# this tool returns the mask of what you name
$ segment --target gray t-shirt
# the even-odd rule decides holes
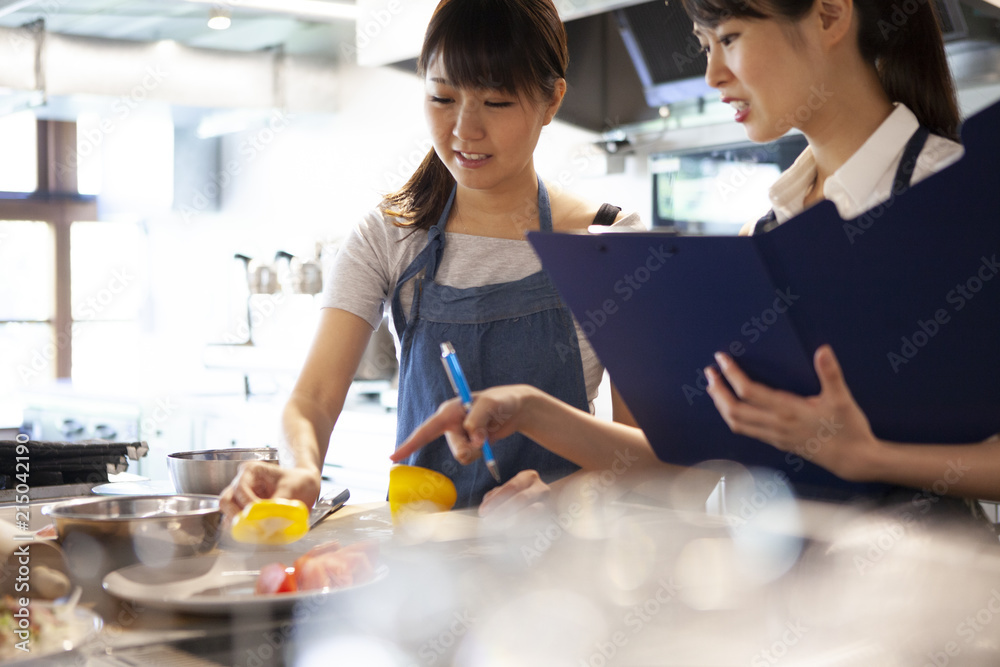
[[[391,310],[390,301],[398,279],[427,242],[427,231],[395,226],[380,209],[367,213],[339,249],[325,283],[321,307],[342,309],[365,319],[374,329],[380,325],[384,312]],[[459,288],[466,288],[519,280],[540,270],[540,261],[527,241],[495,238],[445,232],[446,246],[435,279],[439,284]],[[593,403],[604,370],[577,323],[577,332],[583,364],[588,400]],[[632,213],[614,224],[615,229],[645,230],[637,214]],[[401,304],[407,314],[413,299],[413,281],[409,281],[401,290]]]

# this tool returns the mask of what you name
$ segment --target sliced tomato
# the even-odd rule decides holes
[[[359,550],[349,550],[345,548],[334,552],[329,552],[313,557],[303,557],[296,561],[296,578],[300,590],[306,590],[324,588],[345,588],[368,580],[374,575],[374,568],[366,553]]]
[[[55,524],[49,524],[44,527],[36,532],[35,535],[37,537],[46,539],[59,537]]]
[[[298,591],[298,586],[294,568],[286,567],[282,562],[268,564],[262,567],[255,586],[255,594],[273,594]]]
[[[339,542],[335,540],[315,546],[295,561],[295,567],[298,568],[306,562],[322,555],[335,552],[341,549]]]

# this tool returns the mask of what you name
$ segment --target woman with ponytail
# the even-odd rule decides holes
[[[321,321],[315,342],[282,416],[287,466],[248,465],[222,496],[222,509],[231,514],[260,497],[298,498],[311,505],[320,491],[320,472],[333,428],[370,337],[389,306],[400,353],[397,443],[454,393],[441,362],[441,343],[452,342],[473,390],[498,384],[529,383],[586,412],[594,399],[604,370],[523,236],[529,230],[585,230],[591,223],[641,229],[638,215],[623,216],[615,206],[593,206],[561,190],[549,190],[535,172],[532,157],[542,129],[551,122],[564,98],[568,57],[565,31],[551,0],[442,0],[430,20],[417,68],[425,86],[425,114],[434,146],[408,182],[363,219],[340,250],[325,289]],[[492,445],[503,487],[538,496],[548,493],[547,483],[573,472],[578,467],[518,434]],[[442,437],[406,462],[440,471],[455,481],[459,507],[477,506],[487,492],[498,486],[483,463],[460,466]],[[624,405],[613,395],[615,419],[630,419]]]
[[[905,183],[895,183],[899,188],[916,182],[954,162],[963,152],[958,140],[959,112],[938,23],[931,0],[758,0],[685,0],[685,5],[695,24],[695,32],[709,56],[706,78],[736,110],[736,121],[744,124],[751,140],[762,142],[773,141],[793,127],[803,132],[810,145],[771,189],[772,211],[744,231],[759,233],[772,229],[823,198],[833,201],[842,217],[849,220],[889,198],[900,167],[909,174]]]
[[[823,199],[832,200],[843,219],[851,219],[959,159],[964,151],[957,141],[959,121],[955,94],[933,5],[929,0],[683,0],[708,59],[706,79],[735,110],[735,120],[743,124],[751,141],[772,142],[794,127],[805,135],[809,146],[769,191],[773,210],[743,231],[763,234]],[[848,389],[832,350],[824,345],[814,355],[822,390],[818,396],[801,397],[752,382],[728,355],[717,354],[720,369],[706,369],[711,397],[731,429],[786,451],[795,451],[829,423],[840,426],[810,460],[847,480],[887,483],[900,491],[882,501],[910,499],[917,489],[934,487],[955,461],[962,461],[962,474],[950,476],[947,494],[967,499],[1000,499],[1000,436],[978,443],[943,446],[889,442],[877,438]],[[444,431],[459,450],[478,451],[486,428],[499,437],[513,431],[523,431],[553,451],[591,470],[612,467],[618,452],[627,451],[639,462],[634,468],[669,471],[671,467],[657,461],[640,429],[597,420],[528,386],[495,387],[480,393],[467,417],[456,402],[446,403],[399,448],[397,456],[407,455]]]
[[[844,219],[853,218],[958,160],[964,151],[958,143],[959,112],[933,3],[928,0],[709,0],[685,0],[695,23],[695,32],[708,54],[707,78],[736,109],[736,117],[755,141],[770,141],[782,133],[776,129],[784,121],[803,132],[809,147],[769,190],[773,209],[750,228],[752,234],[767,232],[822,199],[830,199]],[[810,459],[846,480],[895,484],[882,503],[909,501],[949,475],[948,495],[966,498],[973,512],[981,513],[974,499],[1000,499],[1000,437],[979,443],[940,445],[891,442],[877,438],[848,388],[832,348],[824,344],[813,355],[821,390],[817,396],[801,397],[753,382],[726,353],[716,354],[719,369],[707,368],[708,391],[731,430],[763,441],[792,453],[816,435],[823,422],[841,426]],[[953,480],[949,466],[962,460],[963,473]],[[938,509],[961,507],[961,503],[938,503]]]

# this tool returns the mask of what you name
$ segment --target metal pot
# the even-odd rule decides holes
[[[278,251],[275,256],[275,264],[282,260],[288,261],[288,291],[297,294],[316,294],[321,292],[323,284],[322,273],[322,267],[319,259],[305,260],[285,251]]]
[[[170,453],[167,458],[168,472],[175,489],[180,493],[219,495],[234,478],[245,461],[265,461],[278,465],[278,451],[273,448],[228,448],[226,449],[200,450]]]
[[[279,291],[278,275],[273,265],[252,258],[237,252],[233,257],[244,262],[249,293],[254,294],[273,294]]]

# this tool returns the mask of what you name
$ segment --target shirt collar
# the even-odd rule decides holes
[[[811,147],[807,145],[790,167],[781,174],[769,190],[769,196],[776,218],[780,222],[784,222],[804,210],[804,198],[816,176],[816,163],[811,151]]]
[[[911,111],[903,104],[897,104],[893,112],[868,139],[824,184],[824,196],[834,202],[844,218],[854,217],[884,198],[876,190],[883,176],[900,157],[909,139],[919,127],[919,122]]]
[[[880,198],[876,189],[882,177],[899,158],[908,140],[919,126],[919,122],[911,111],[903,104],[897,103],[891,114],[862,145],[824,184],[824,196],[835,204],[841,216],[846,219],[852,218],[871,207]],[[783,222],[804,210],[804,198],[816,176],[816,162],[808,145],[793,164],[775,182],[769,190],[769,196],[778,221]]]

